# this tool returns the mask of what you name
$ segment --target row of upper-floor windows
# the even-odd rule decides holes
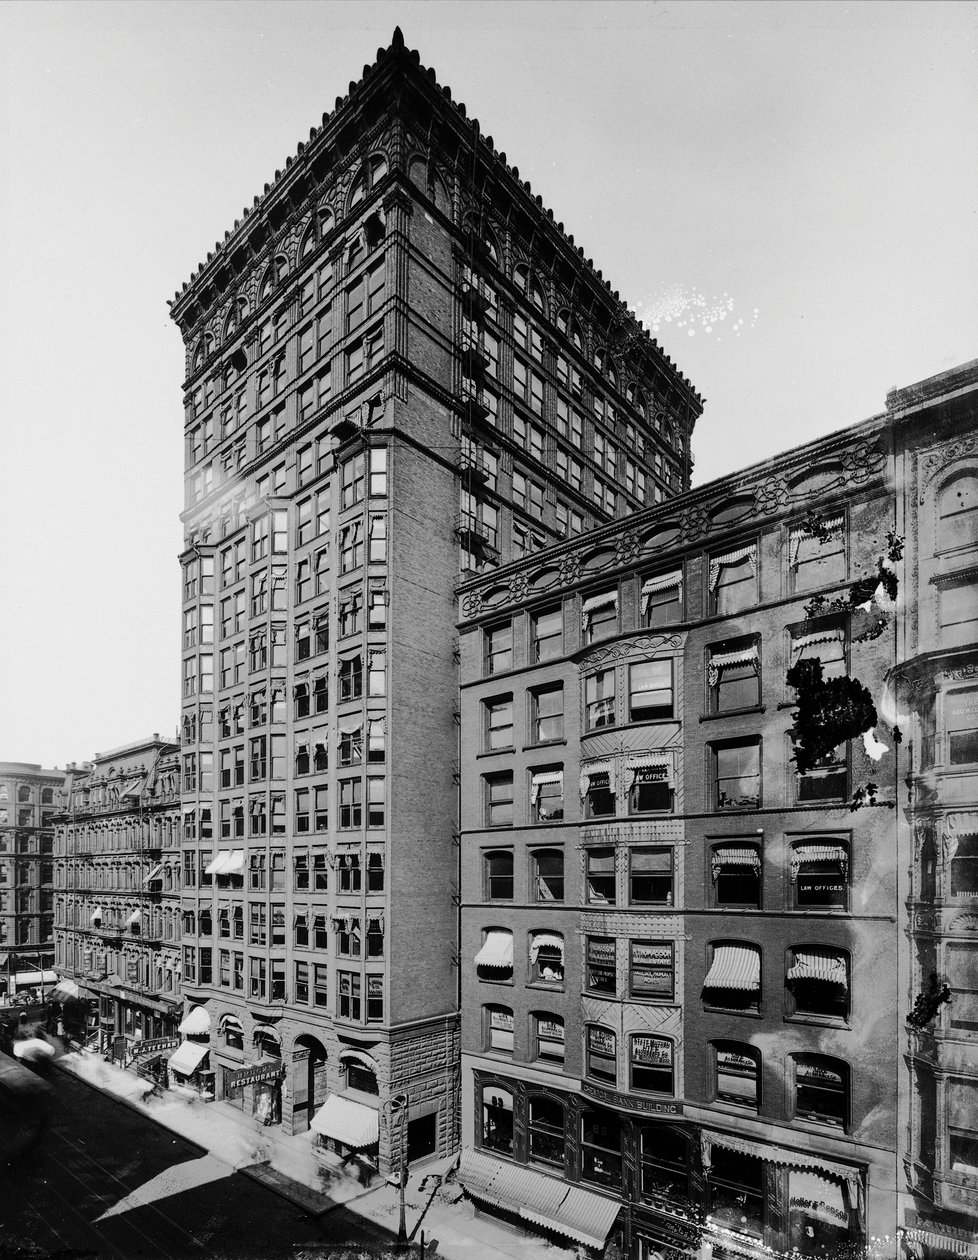
[[[481,886],[466,889],[466,897],[498,902],[523,901],[560,904],[567,900],[593,906],[673,906],[678,894],[674,850],[667,846],[635,846],[621,852],[611,845],[587,846],[582,867],[575,866],[572,879],[565,880],[565,855],[562,847],[533,847],[527,852],[525,867],[518,863],[514,849],[498,846],[482,850]],[[850,896],[850,847],[848,839],[832,833],[768,842],[756,837],[727,836],[707,841],[706,904],[722,908],[759,909],[764,907],[764,864],[788,876],[788,908],[802,910],[847,910]]]
[[[20,784],[16,790],[16,801],[20,804],[32,802],[37,798],[37,791],[32,785]],[[54,803],[54,789],[49,787],[40,788],[40,804],[49,805]],[[11,795],[11,785],[7,782],[0,782],[0,802],[7,802],[13,799]]]
[[[317,954],[332,953],[338,957],[361,958],[383,958],[385,953],[385,924],[383,911],[369,909],[364,913],[351,913],[343,907],[330,915],[325,907],[296,904],[289,910],[284,902],[251,902],[246,906],[241,903],[218,905],[216,917],[212,907],[184,908],[182,912],[182,935],[197,940],[215,936],[220,940],[245,940],[245,923],[249,945],[284,947],[288,944],[296,950],[314,950]]]
[[[582,970],[577,982],[582,992],[621,1000],[673,1004],[683,1000],[676,945],[673,940],[627,939],[586,934],[583,945]],[[851,960],[848,951],[819,943],[799,943],[786,947],[782,969],[785,1017],[844,1023],[848,1020],[852,982]],[[478,979],[484,983],[512,985],[516,979],[527,985],[564,990],[566,965],[563,934],[548,928],[528,930],[524,960],[517,973],[513,931],[493,926],[483,930],[481,946],[473,961]],[[762,1011],[762,948],[743,941],[710,941],[706,947],[706,973],[700,991],[705,1009],[757,1015]]]
[[[49,834],[38,835],[34,830],[21,832],[15,831],[0,832],[0,853],[38,854],[45,855],[53,853],[54,837]]]
[[[254,631],[247,640],[219,650],[217,687],[223,692],[243,684],[250,674],[264,674],[269,668],[285,670],[289,665],[287,625],[273,622],[266,630]],[[346,651],[327,667],[321,666],[320,677],[325,678],[327,673],[334,680],[337,700],[341,703],[359,699],[364,696],[380,698],[387,694],[386,649],[383,642],[369,643],[366,651]],[[189,701],[197,696],[212,696],[215,688],[213,653],[202,651],[183,660],[183,697]],[[286,684],[273,681],[268,687],[260,687],[251,691],[251,726],[285,721]],[[352,620],[360,614],[362,604],[347,613]],[[325,700],[317,706],[317,712],[325,712],[329,702]],[[317,636],[327,632],[322,621],[317,627]],[[386,609],[386,594],[381,605]],[[314,693],[317,679],[312,679]],[[370,628],[384,629],[378,624]]]
[[[244,887],[246,879],[250,891],[286,892],[289,887],[296,893],[321,894],[328,892],[331,886],[329,868],[336,869],[332,885],[339,894],[382,893],[385,886],[385,862],[383,853],[375,851],[366,854],[348,853],[331,856],[323,849],[273,850],[251,854],[246,867],[243,852],[237,861],[224,861],[232,855],[204,853],[188,850],[183,853],[183,889],[206,888]]]
[[[678,777],[673,752],[667,751],[629,757],[619,771],[617,757],[582,764],[579,793],[567,800],[563,764],[557,763],[528,767],[524,787],[517,798],[515,771],[495,770],[482,774],[482,825],[491,828],[570,821],[610,819],[624,815],[671,814],[676,810]],[[706,744],[700,807],[713,812],[756,810],[783,794],[769,785],[765,796],[761,737],[750,736],[736,739],[711,741]],[[796,803],[817,804],[848,800],[850,784],[848,744],[841,744],[802,773],[792,763],[794,745],[790,733],[785,738],[784,770],[788,778],[787,797]],[[687,758],[683,779],[689,801],[690,771]]]

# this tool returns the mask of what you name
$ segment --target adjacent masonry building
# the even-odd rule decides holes
[[[405,1149],[412,1159],[458,1147],[458,729],[457,580],[666,499],[689,485],[689,437],[702,401],[493,145],[394,33],[394,42],[292,156],[171,304],[186,347],[186,482],[181,776],[183,987],[221,1097],[295,1133],[311,1126],[332,1146],[387,1172]]]
[[[0,992],[15,994],[18,989],[40,987],[47,979],[41,973],[50,971],[54,963],[53,825],[56,796],[65,776],[58,769],[46,770],[36,763],[0,762]]]
[[[968,1255],[978,1218],[975,994],[978,990],[975,686],[978,363],[890,396],[885,414],[460,586],[462,762],[462,1181],[473,1200],[544,1232],[599,1248],[612,1238],[631,1256],[690,1254],[707,1242],[715,1255],[846,1254],[909,1227],[904,1244],[916,1256]],[[830,685],[858,679],[878,711],[799,773],[792,755],[806,735],[790,668],[816,659]],[[838,696],[817,714],[823,731],[839,718]],[[948,1003],[927,1001],[947,983]]]
[[[55,963],[62,979],[75,982],[80,995],[98,1003],[98,1050],[127,1063],[165,1048],[150,1043],[174,1039],[180,1019],[180,806],[177,745],[154,736],[98,755],[91,762],[71,765],[61,779],[58,811],[54,819]]]

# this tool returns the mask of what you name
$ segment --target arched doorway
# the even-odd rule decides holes
[[[292,1119],[292,1132],[297,1134],[308,1130],[312,1116],[325,1102],[328,1095],[327,1064],[327,1051],[319,1039],[306,1033],[298,1037],[293,1045],[291,1071]]]

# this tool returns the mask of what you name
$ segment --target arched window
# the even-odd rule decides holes
[[[713,1042],[714,1096],[718,1102],[750,1112],[758,1111],[760,1090],[760,1056],[758,1051],[748,1044],[730,1041]]]
[[[565,1057],[565,1028],[563,1018],[552,1013],[543,1011],[531,1013],[531,1029],[533,1040],[533,1057],[546,1063],[563,1064]]]
[[[486,895],[486,900],[512,900],[514,891],[514,877],[513,854],[511,850],[493,850],[484,854]]]
[[[938,529],[937,552],[945,552],[964,547],[974,547],[978,538],[978,473],[965,471],[949,481],[941,490],[937,500],[938,514]]]
[[[542,1096],[531,1096],[528,1101],[528,1155],[531,1162],[537,1162],[562,1168],[564,1162],[565,1140],[565,1110],[562,1104],[554,1099]]]
[[[535,983],[550,984],[561,987],[564,979],[564,940],[560,933],[540,930],[531,932],[529,938],[529,957],[531,981]]]
[[[388,163],[386,157],[382,154],[374,154],[369,157],[354,181],[351,190],[347,209],[351,210],[365,199],[367,195],[386,175],[388,171]]]
[[[30,802],[32,799],[32,790],[29,786],[23,785],[18,788],[18,802]]]
[[[342,1066],[346,1075],[346,1083],[348,1088],[375,1096],[379,1094],[376,1064],[367,1053],[350,1050],[341,1052],[340,1057]]]
[[[821,1124],[844,1130],[848,1123],[849,1093],[849,1068],[843,1061],[826,1056],[801,1054],[791,1057],[794,1118]]]
[[[712,942],[709,947],[709,969],[703,983],[704,1002],[708,1007],[736,1011],[759,1011],[761,979],[761,956],[759,946],[740,941]]]
[[[611,383],[617,387],[618,374],[609,351],[605,348],[599,346],[594,353],[593,359],[594,365],[603,376]]]
[[[583,352],[584,348],[584,342],[577,321],[568,309],[563,309],[558,314],[556,323],[559,330],[575,347],[578,351]]]
[[[642,1129],[640,1135],[640,1159],[641,1193],[644,1198],[654,1199],[664,1196],[668,1198],[682,1198],[688,1194],[690,1151],[688,1139],[677,1130],[663,1126],[649,1126]]]
[[[482,1148],[512,1155],[513,1145],[513,1094],[497,1084],[485,1084],[482,1091]]]
[[[520,263],[515,266],[513,272],[513,280],[515,285],[520,292],[527,296],[529,295],[531,280],[529,265]]]
[[[644,393],[640,387],[634,382],[630,382],[627,387],[626,394],[626,398],[630,405],[641,414],[643,418],[647,416],[648,408]]]
[[[230,1015],[225,1015],[220,1022],[220,1032],[225,1046],[230,1049],[243,1050],[243,1032],[240,1020]]]
[[[257,1027],[253,1035],[253,1043],[255,1047],[264,1057],[282,1058],[281,1040],[277,1031],[269,1027]]]
[[[793,946],[788,952],[786,963],[786,979],[789,1014],[823,1017],[838,1020],[845,1020],[848,1014],[849,1000],[849,958],[844,951],[819,945]]]
[[[529,290],[528,295],[534,307],[544,315],[546,312],[546,305],[544,292],[542,286],[535,276],[531,275],[529,285]]]
[[[484,931],[482,945],[474,959],[479,979],[500,982],[511,982],[513,975],[513,934],[509,929],[491,928]]]
[[[512,1055],[514,1047],[514,1017],[512,1009],[506,1006],[494,1005],[484,1005],[483,1010],[483,1028],[485,1049],[491,1052]]]

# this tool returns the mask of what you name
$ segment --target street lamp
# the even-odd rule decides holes
[[[406,1093],[400,1092],[392,1095],[384,1105],[384,1109],[391,1122],[390,1133],[393,1141],[393,1117],[400,1116],[400,1135],[398,1169],[399,1203],[399,1224],[396,1244],[399,1249],[407,1246],[407,1238],[405,1214],[405,1192],[407,1177],[406,1125],[409,1099]]]

